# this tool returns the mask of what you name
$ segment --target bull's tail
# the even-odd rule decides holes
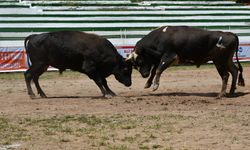
[[[29,47],[28,49],[29,45],[28,47],[30,39],[32,35],[31,35],[27,37],[26,37],[24,41],[24,47],[26,52],[27,58],[27,63],[30,69],[31,65],[29,53]]]
[[[239,72],[240,70],[238,81],[238,85],[241,86],[245,86],[245,82],[243,76],[243,69],[239,61],[238,54],[239,40],[237,36],[235,36],[237,40],[237,46],[236,55],[236,59],[238,66]]]
[[[25,38],[24,42],[24,46],[27,53],[28,53],[29,49],[28,51],[28,44],[30,39],[32,35],[29,35],[29,36]]]

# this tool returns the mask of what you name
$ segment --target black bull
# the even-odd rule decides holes
[[[117,80],[127,86],[131,86],[131,80],[132,64],[127,63],[117,51],[113,45],[106,39],[96,35],[92,34],[88,34],[83,32],[71,31],[58,31],[60,32],[55,32],[32,35],[28,36],[25,40],[25,48],[28,55],[32,64],[28,70],[24,74],[28,92],[28,93],[32,99],[35,95],[32,90],[31,85],[31,80],[33,80],[37,89],[38,93],[42,97],[46,97],[39,84],[38,80],[40,75],[44,73],[47,69],[49,65],[59,69],[60,73],[66,69],[69,69],[83,73],[87,74],[89,78],[93,79],[100,89],[104,97],[105,96],[114,96],[115,94],[108,86],[105,78],[112,74],[114,75]]]
[[[175,63],[185,63],[187,62],[195,64],[198,68],[202,63],[212,60],[216,67],[218,72],[222,79],[222,87],[221,91],[218,95],[218,98],[222,97],[226,95],[226,89],[229,76],[229,71],[232,76],[232,83],[230,91],[230,95],[234,94],[236,88],[236,84],[238,73],[238,69],[240,72],[238,81],[238,85],[243,86],[245,85],[244,80],[242,74],[243,70],[241,65],[239,62],[237,52],[236,57],[238,63],[238,67],[235,66],[232,59],[236,50],[238,49],[239,42],[238,38],[235,34],[228,32],[214,31],[210,31],[184,26],[164,26],[159,28],[158,28],[151,32],[139,41],[137,43],[133,52],[128,57],[127,61],[132,61],[139,71],[144,78],[150,76],[144,88],[149,88],[153,81],[153,90],[157,90],[159,86],[159,82],[161,74],[166,68]]]

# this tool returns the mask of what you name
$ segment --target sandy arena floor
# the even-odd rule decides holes
[[[246,87],[237,87],[236,91],[237,96],[233,98],[214,99],[221,88],[221,80],[215,68],[213,67],[202,67],[197,70],[194,66],[187,69],[171,69],[164,72],[161,79],[159,89],[153,93],[151,89],[143,89],[146,80],[141,77],[138,72],[134,71],[133,76],[133,85],[128,88],[119,83],[112,76],[108,78],[108,83],[110,87],[118,96],[110,99],[104,99],[100,97],[101,93],[95,83],[84,75],[76,73],[71,73],[67,72],[61,76],[56,73],[46,73],[40,80],[41,86],[49,98],[45,99],[30,99],[26,92],[25,82],[21,73],[9,78],[3,77],[0,73],[0,118],[7,118],[10,123],[23,129],[28,132],[27,139],[12,140],[8,141],[0,140],[0,149],[12,144],[20,144],[16,149],[237,149],[241,150],[250,148],[250,67],[244,67],[244,76],[246,83]],[[101,129],[96,132],[85,132],[79,135],[75,128],[88,128],[83,124],[79,124],[71,121],[64,124],[72,128],[73,133],[63,132],[57,130],[51,135],[44,134],[43,129],[40,124],[30,125],[27,121],[29,119],[57,118],[68,116],[82,116],[80,115],[93,116],[103,119],[108,119],[118,115],[119,120],[130,121],[134,121],[135,125],[128,128],[111,127],[106,127],[94,126],[94,129]],[[231,80],[229,80],[227,92],[231,85]],[[22,123],[19,121],[26,118],[26,122]]]

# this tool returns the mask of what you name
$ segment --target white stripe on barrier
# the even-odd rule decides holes
[[[151,16],[115,16],[117,17],[111,16],[97,17],[93,16],[91,17],[87,16],[75,17],[69,16],[71,17],[43,17],[39,16],[33,17],[0,17],[0,20],[5,21],[50,21],[114,21],[115,24],[115,21],[136,21],[145,20],[145,22],[149,21],[150,20],[159,20],[163,22],[165,21],[163,20],[170,20],[168,21],[177,20],[181,21],[186,20],[194,20],[202,22],[202,20],[211,20],[211,22],[215,22],[218,20],[227,21],[230,19],[242,20],[243,19],[250,19],[250,15],[238,16],[225,16],[227,15],[219,16],[211,16],[208,15],[204,16],[168,16],[164,17],[158,16],[159,17]]]
[[[188,9],[205,9],[203,10],[210,9],[210,10],[215,9],[219,10],[222,9],[249,9],[249,6],[128,6],[130,7],[126,6],[62,6],[58,7],[52,6],[35,6],[32,8],[37,8],[42,9],[46,11],[51,10],[55,11],[56,10],[93,10],[111,9],[117,9],[134,10],[159,10],[176,9],[181,9],[179,10]]]
[[[179,26],[183,25],[190,26],[208,26],[206,27],[213,26],[229,26],[227,27],[234,26],[249,26],[249,23],[245,22],[209,22],[211,23],[203,22],[189,23],[185,22],[181,23],[176,22],[178,23],[168,22],[170,23],[100,23],[102,24],[98,23],[11,23],[13,24],[5,23],[0,23],[0,28],[69,28],[67,27],[74,28],[87,28],[92,27],[90,28],[95,28],[106,27],[104,28],[111,27],[109,28],[116,27],[151,27],[153,28],[161,26]]]
[[[142,10],[136,11],[96,11],[98,10],[92,11],[77,11],[72,10],[68,11],[44,11],[43,14],[59,15],[61,14],[68,15],[66,14],[83,15],[100,15],[98,14],[107,15],[125,15],[138,14],[157,15],[177,15],[182,14],[189,15],[210,14],[233,14],[246,14],[244,15],[250,14],[250,11],[248,10],[204,10],[166,10],[168,11],[163,10],[145,11],[140,11]]]
[[[131,1],[127,0],[123,0],[111,1],[112,0],[106,1],[92,1],[88,0],[82,1],[77,0],[68,2],[69,1],[61,1],[57,0],[49,1],[40,1],[42,0],[34,1],[28,1],[24,0],[23,3],[41,4],[75,4],[131,4]],[[189,0],[191,1],[149,1],[137,2],[133,4],[149,4],[147,5],[154,4],[202,4],[206,5],[212,4],[216,5],[217,4],[235,4],[235,2],[233,1],[193,1]]]
[[[119,31],[87,31],[87,33],[91,33],[103,36],[114,35],[118,35],[122,37],[129,35],[145,35],[152,31],[148,30],[138,31],[129,31],[125,30],[121,30]],[[39,34],[43,32],[0,32],[0,37],[27,37],[28,35],[35,34]],[[231,32],[237,34],[244,33],[248,33],[250,36],[250,29],[238,29],[240,30],[234,29],[236,30],[232,29],[234,30],[220,30],[220,31],[227,32]],[[210,30],[213,31],[217,31],[219,30],[214,29],[216,30]]]

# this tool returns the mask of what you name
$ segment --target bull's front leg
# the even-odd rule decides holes
[[[86,73],[87,74],[89,78],[94,80],[97,86],[98,86],[102,93],[103,97],[109,98],[111,97],[105,88],[106,85],[104,84],[107,84],[105,79],[103,79],[103,78],[97,70],[96,66],[95,68],[95,63],[91,60],[85,59],[85,61],[83,61],[82,68],[82,72]]]
[[[100,74],[95,74],[93,75],[89,75],[90,78],[93,79],[101,91],[103,96],[104,97],[109,98],[113,97],[109,95],[109,94],[104,87],[103,84],[102,78],[98,75]]]
[[[102,78],[102,82],[105,89],[106,89],[106,93],[107,92],[109,96],[107,97],[112,97],[117,95],[109,88],[109,87],[107,83],[107,80],[104,78]]]
[[[169,51],[165,53],[164,53],[161,59],[160,63],[157,68],[156,71],[156,76],[153,83],[153,91],[157,90],[159,86],[160,77],[163,71],[170,66],[173,62],[178,61],[178,57],[176,53],[174,52]]]

